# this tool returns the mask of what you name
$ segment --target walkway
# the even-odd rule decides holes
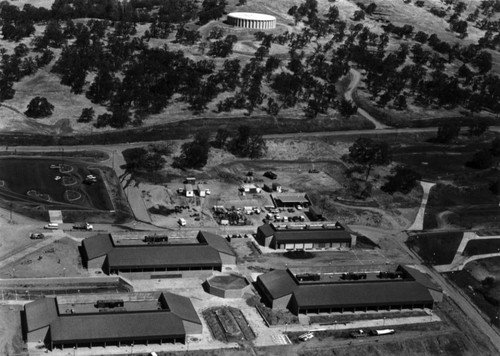
[[[462,240],[457,250],[453,260],[450,264],[434,266],[435,270],[441,273],[446,272],[455,271],[459,271],[463,269],[465,265],[473,261],[487,258],[496,257],[500,256],[500,251],[484,254],[479,254],[471,256],[462,255],[469,241],[474,240],[483,240],[500,239],[500,235],[486,236],[479,236],[474,232],[465,232],[462,238]]]
[[[351,67],[350,72],[352,78],[347,91],[345,93],[345,99],[352,102],[353,101],[352,96],[352,92],[357,89],[357,87],[361,78],[361,73]],[[358,108],[357,112],[375,125],[375,130],[382,129],[386,129],[390,127],[378,121],[372,116],[364,110],[360,108]]]
[[[423,226],[425,213],[425,210],[429,195],[431,188],[437,183],[432,183],[428,182],[420,181],[420,185],[422,186],[423,190],[423,195],[420,207],[414,222],[407,230],[410,231],[419,231],[423,230]]]

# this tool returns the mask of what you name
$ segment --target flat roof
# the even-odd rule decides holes
[[[208,266],[220,266],[222,263],[218,251],[212,247],[207,245],[149,245],[145,246],[121,247],[115,248],[108,253],[108,261],[110,269],[144,267],[142,268],[189,266],[195,267]]]
[[[278,200],[284,203],[293,203],[295,204],[310,203],[310,202],[305,193],[276,193],[271,196],[276,200]]]
[[[270,15],[258,13],[240,12],[233,12],[228,14],[228,17],[239,18],[239,19],[250,20],[260,20],[265,21],[276,20],[276,17]]]
[[[76,315],[62,316],[53,321],[50,325],[51,338],[53,342],[58,343],[112,341],[140,339],[158,339],[163,338],[167,339],[176,337],[180,338],[185,337],[186,333],[181,319],[171,312],[161,311],[162,312],[135,313],[98,314],[94,315]]]
[[[303,308],[350,307],[358,307],[380,305],[431,304],[433,303],[433,299],[426,287],[415,281],[378,281],[376,282],[362,282],[321,284],[311,285],[301,285],[294,293],[294,297],[299,307]]]

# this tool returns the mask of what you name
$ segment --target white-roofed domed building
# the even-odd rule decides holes
[[[256,13],[240,12],[235,12],[228,14],[227,19],[228,24],[233,26],[252,29],[274,29],[276,26],[276,17],[269,15]]]

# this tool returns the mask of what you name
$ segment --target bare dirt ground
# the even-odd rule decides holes
[[[14,355],[12,356],[29,355],[22,339],[20,314],[21,306],[13,305],[0,305],[0,354],[7,356]]]
[[[79,243],[69,238],[63,238],[50,245],[42,248],[1,269],[0,270],[0,278],[27,278],[44,277],[85,276],[89,273],[82,268],[80,255],[78,249]]]

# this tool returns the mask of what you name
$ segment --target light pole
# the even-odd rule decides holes
[[[63,267],[63,277],[65,277],[66,267]]]

